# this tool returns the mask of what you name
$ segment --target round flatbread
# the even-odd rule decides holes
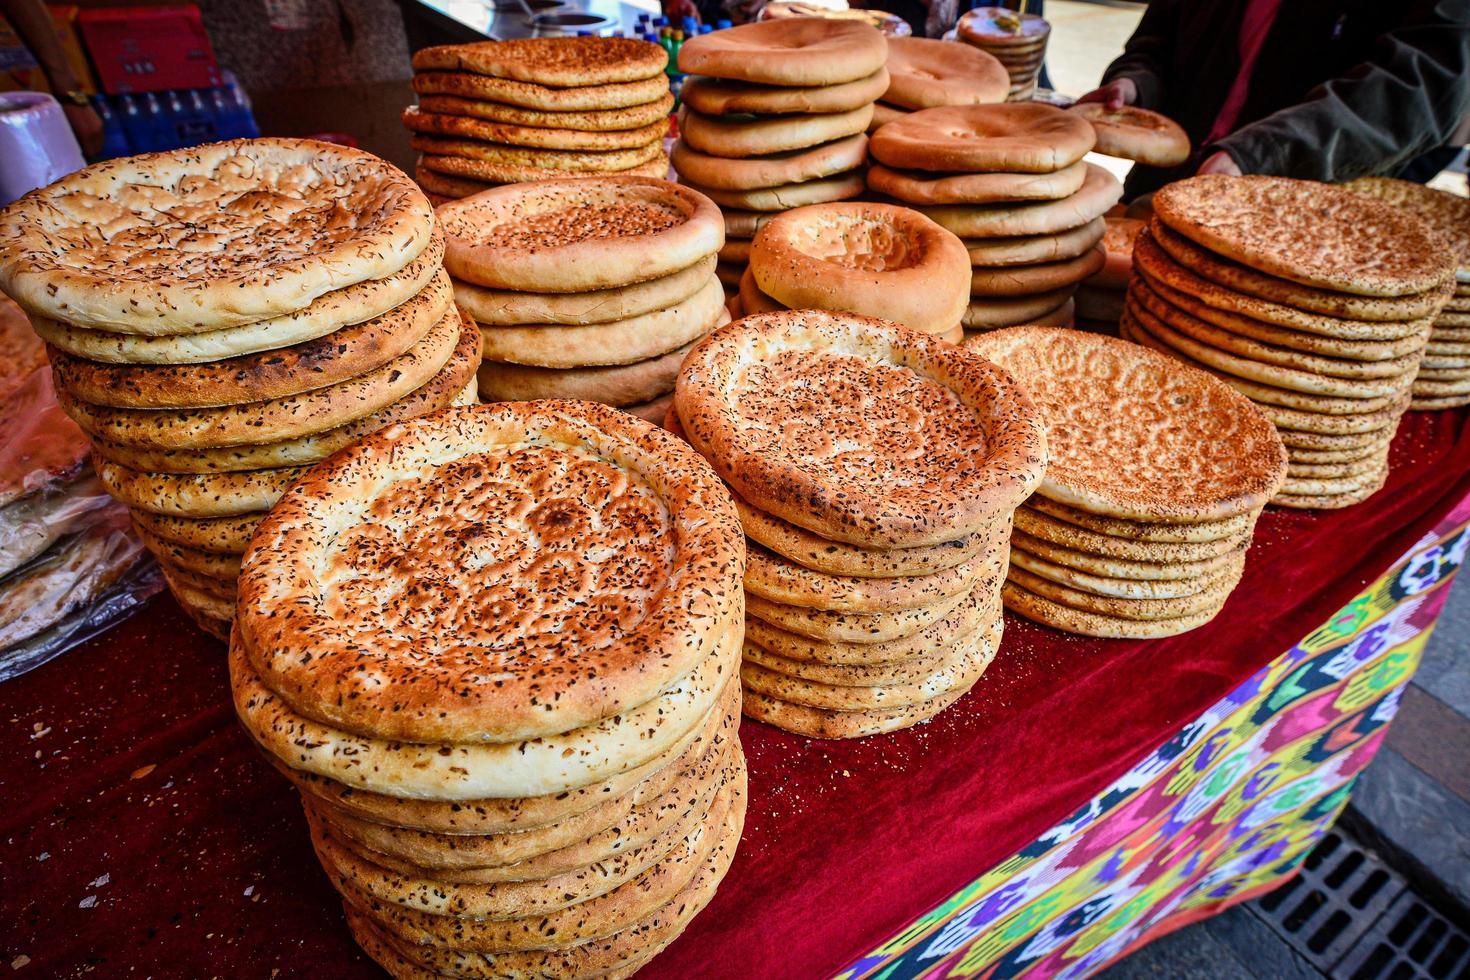
[[[669,93],[668,78],[661,74],[636,81],[585,86],[555,87],[464,72],[420,71],[412,79],[413,90],[418,94],[447,95],[484,101],[491,101],[540,111],[605,111],[645,105],[662,98]]]
[[[716,277],[709,277],[701,289],[675,306],[623,320],[578,326],[548,325],[494,326],[481,329],[485,360],[547,368],[576,368],[629,364],[657,357],[686,345],[728,321],[723,288]]]
[[[667,120],[659,119],[640,127],[620,130],[591,131],[531,126],[494,122],[467,116],[432,113],[417,107],[407,107],[402,114],[402,122],[411,132],[468,139],[514,146],[569,151],[606,151],[642,148],[663,138],[668,128]]]
[[[1038,493],[1027,501],[1025,506],[1031,510],[1092,532],[1139,542],[1176,543],[1217,541],[1250,534],[1258,514],[1249,512],[1218,521],[1179,523],[1142,522],[1094,514],[1048,498]]]
[[[161,410],[104,408],[81,401],[64,388],[57,391],[58,403],[82,429],[100,441],[157,449],[210,449],[218,447],[263,444],[290,440],[342,426],[378,411],[420,387],[441,370],[455,352],[462,331],[474,328],[462,322],[458,311],[453,307],[417,345],[378,368],[351,380],[312,391],[254,403],[198,409]]]
[[[1199,342],[1240,357],[1289,369],[1308,371],[1326,378],[1361,379],[1382,379],[1397,378],[1415,369],[1421,362],[1417,354],[1412,352],[1401,357],[1381,360],[1358,360],[1317,355],[1292,348],[1270,345],[1216,326],[1173,306],[1141,278],[1129,291],[1133,303],[1169,329]]]
[[[663,153],[661,138],[656,138],[641,146],[629,149],[598,151],[580,151],[531,148],[448,137],[416,136],[410,138],[411,147],[428,156],[451,156],[494,165],[571,172],[615,172],[648,163]]]
[[[341,383],[376,370],[409,350],[452,310],[453,292],[448,275],[442,271],[425,289],[404,304],[373,319],[348,326],[320,338],[290,347],[201,364],[185,365],[115,365],[76,358],[53,347],[49,355],[57,383],[76,398],[94,405],[124,408],[208,408],[280,398]]]
[[[1114,338],[1062,329],[1020,327],[966,339],[965,347],[1008,370],[1031,395],[1046,419],[1050,457],[1040,491],[1048,498],[1091,513],[1139,521],[1199,522],[1220,520],[1260,509],[1279,489],[1288,462],[1275,428],[1250,401],[1204,373]]]
[[[442,777],[480,751],[526,759],[503,770],[475,769],[455,786],[466,791],[475,781],[542,783],[466,796],[533,795],[588,781],[571,775],[585,766],[594,779],[626,767],[614,756],[554,763],[542,772],[521,740],[535,738],[548,748],[582,726],[602,727],[652,712],[681,684],[700,688],[721,673],[724,630],[739,616],[743,538],[737,515],[713,476],[685,444],[655,427],[592,403],[506,403],[445,412],[383,430],[322,465],[259,526],[241,578],[238,652],[249,666],[232,672],[238,697],[257,681],[305,716],[381,739],[457,743],[427,777]],[[498,527],[495,559],[507,572],[500,585],[519,607],[518,588],[538,594],[534,618],[487,616],[478,537],[443,537],[444,522]],[[543,589],[534,570],[549,558],[547,541],[553,532],[567,558],[617,545],[621,557],[615,569],[586,556],[579,589]],[[406,592],[395,613],[393,580],[412,592],[466,575],[476,576],[478,601],[425,616]],[[493,657],[498,683],[469,701],[454,695],[466,672],[482,671]],[[283,596],[320,594],[324,589],[334,598],[281,617]],[[366,649],[381,682],[365,690],[356,682]],[[527,648],[553,649],[576,642],[576,658],[527,656]],[[513,523],[495,515],[520,507],[527,496],[545,503]],[[704,717],[722,683],[708,691],[692,720]],[[394,574],[384,579],[383,547],[395,554]],[[359,592],[376,596],[367,606],[349,598]],[[293,652],[302,648],[316,653],[308,664]],[[431,645],[439,651],[430,664],[420,653]],[[575,683],[590,672],[599,678],[596,685]],[[591,602],[599,593],[619,601]]]
[[[1157,297],[1173,309],[1235,335],[1276,347],[1344,360],[1368,362],[1379,361],[1391,362],[1413,356],[1422,349],[1431,325],[1421,322],[1419,331],[1396,340],[1345,339],[1283,327],[1224,309],[1218,309],[1149,275],[1140,275],[1129,288],[1141,299]],[[1385,373],[1398,373],[1396,368]],[[1166,320],[1170,318],[1159,313]]]
[[[990,105],[947,106],[917,111],[883,126],[873,137],[872,155],[886,165],[900,169],[953,172],[1050,173],[1079,162],[1094,144],[1094,132],[1087,122],[1058,108],[1040,103],[1005,103]]]
[[[1027,618],[1066,632],[1098,637],[1146,639],[1177,635],[1197,628],[1211,621],[1219,612],[1223,602],[1192,614],[1176,618],[1151,620],[1131,619],[1094,612],[1082,611],[1036,594],[1013,582],[1007,582],[1003,594],[1007,608]]]
[[[453,405],[476,403],[475,371],[481,360],[481,332],[472,328],[461,330],[456,348],[442,369],[425,384],[380,410],[341,427],[280,442],[201,449],[172,449],[130,446],[98,439],[92,441],[98,454],[134,469],[162,473],[211,473],[298,466],[318,462],[364,435],[401,420],[417,417]]]
[[[993,545],[993,537],[974,535],[935,545],[905,549],[869,549],[828,540],[751,506],[736,494],[731,494],[745,530],[751,540],[805,567],[834,576],[884,577],[933,574],[968,562]],[[678,435],[683,430],[670,428]]]
[[[994,297],[972,298],[961,320],[964,330],[987,330],[1024,324],[1060,326],[1063,324],[1044,322],[1053,319],[1059,320],[1069,318],[1074,287],[1063,287],[1049,292],[1019,297]]]
[[[624,38],[564,36],[478,42],[422,48],[414,53],[411,64],[415,70],[455,70],[558,87],[584,86],[633,81],[658,76],[667,66],[667,52],[652,42]]]
[[[1100,102],[1074,104],[1068,111],[1085,119],[1091,124],[1096,134],[1095,152],[1156,167],[1174,167],[1186,162],[1191,151],[1191,144],[1185,131],[1174,121],[1159,113],[1134,106],[1121,106],[1115,109]]]
[[[1311,181],[1256,175],[1235,177],[1213,174],[1193,177],[1166,186],[1151,199],[1156,215],[1164,224],[1213,252],[1257,270],[1307,285],[1356,295],[1397,297],[1434,290],[1454,276],[1455,259],[1433,232],[1416,217],[1353,192]]]
[[[1040,481],[1045,452],[1041,417],[1003,372],[943,341],[867,317],[803,310],[747,317],[696,346],[687,359],[676,389],[677,413],[694,445],[749,504],[824,537],[865,547],[908,547],[938,544],[981,531],[1028,496]]]
[[[974,267],[970,280],[970,293],[976,298],[996,296],[1026,296],[1074,286],[1101,269],[1105,262],[1105,255],[1101,247],[1096,247],[1078,257],[1056,262],[1022,266],[1007,266],[991,268]]]
[[[1192,273],[1177,262],[1154,241],[1151,234],[1146,230],[1137,236],[1134,247],[1134,269],[1152,283],[1162,283],[1211,307],[1296,330],[1345,340],[1392,341],[1423,334],[1431,324],[1429,318],[1411,321],[1383,322],[1336,317],[1304,310],[1225,288]]]
[[[485,401],[515,401],[554,398],[590,400],[621,407],[652,401],[672,392],[680,365],[692,344],[687,344],[660,356],[626,365],[565,369],[544,368],[487,361],[480,366],[478,391]]]
[[[859,196],[865,191],[866,185],[860,169],[843,174],[760,189],[733,191],[690,184],[724,209],[729,208],[769,212],[784,211],[816,204],[829,203]]]
[[[1146,622],[1177,619],[1220,608],[1238,582],[1244,567],[1244,562],[1237,562],[1234,568],[1221,575],[1219,583],[1193,595],[1158,599],[1143,598],[1135,599],[1100,596],[1063,585],[1013,566],[1009,574],[1009,582],[1035,595],[1072,610],[1129,620]]]
[[[106,161],[74,173],[26,196],[0,214],[0,288],[33,314],[85,328],[145,336],[202,334],[294,313],[334,290],[398,273],[430,244],[435,220],[428,201],[407,176],[387,162],[360,150],[308,140],[270,138],[231,141]]]
[[[687,77],[680,91],[680,100],[692,109],[711,116],[738,114],[775,115],[794,113],[839,113],[861,108],[882,97],[891,82],[887,68],[881,68],[869,76],[837,85],[799,86],[767,86],[702,76]]]
[[[997,587],[1003,575],[1003,565],[978,556],[958,565],[917,576],[882,577],[837,576],[808,569],[753,543],[748,551],[745,585],[747,592],[772,602],[809,608],[862,613],[889,611],[929,605],[958,595],[972,593],[982,578],[992,573],[992,586]]]
[[[958,323],[969,301],[970,260],[962,243],[951,233],[912,210],[887,204],[833,203],[792,210],[779,216],[757,231],[751,245],[750,270],[761,291],[786,307],[842,311],[883,318],[932,334],[948,331]]]
[[[836,85],[872,76],[886,65],[887,47],[884,35],[874,27],[854,21],[813,18],[764,20],[687,39],[678,52],[678,68],[683,73],[780,86]]]
[[[339,329],[387,314],[428,287],[441,272],[444,249],[443,236],[436,229],[427,248],[396,273],[326,293],[301,310],[279,317],[209,332],[171,336],[146,336],[88,329],[39,316],[31,317],[35,332],[53,346],[76,357],[113,364],[136,365],[173,364],[197,364],[286,347],[317,339]]]
[[[1361,297],[1312,287],[1257,272],[1240,264],[1221,259],[1170,229],[1156,218],[1150,223],[1150,234],[1153,241],[1183,267],[1228,289],[1232,289],[1267,300],[1334,317],[1392,322],[1415,320],[1436,315],[1444,301],[1445,289],[1401,297]]]
[[[707,116],[692,110],[683,110],[680,119],[680,136],[689,147],[712,156],[737,159],[804,149],[865,133],[873,114],[871,104],[841,113],[797,114],[765,117],[725,119],[718,116]]]
[[[774,188],[816,180],[853,171],[862,166],[866,158],[867,137],[860,134],[807,149],[772,155],[735,159],[708,155],[692,148],[682,139],[673,144],[671,158],[675,169],[686,184],[725,191],[739,192]]]
[[[493,289],[462,281],[455,283],[456,302],[481,326],[514,326],[528,324],[582,325],[617,321],[676,306],[704,287],[716,266],[716,256],[708,255],[688,267],[658,278],[628,285],[586,292],[548,293]]]
[[[1016,513],[1016,527],[1033,538],[1063,547],[1113,558],[1152,563],[1203,561],[1237,550],[1242,543],[1248,543],[1251,534],[1246,533],[1213,540],[1166,543],[1136,540],[1095,532],[1023,505]]]
[[[896,171],[875,163],[870,166],[867,177],[869,188],[908,203],[924,205],[975,204],[1063,199],[1080,190],[1087,174],[1086,163],[1080,162],[1047,174],[979,173],[935,177],[927,172],[912,173]]]
[[[636,177],[606,177],[594,179],[552,181],[506,186],[439,208],[438,217],[447,239],[445,267],[457,278],[486,287],[544,292],[585,292],[652,280],[682,270],[717,251],[724,239],[724,221],[713,203],[695,191],[665,181]]]
[[[1458,277],[1463,282],[1470,273],[1470,200],[1418,183],[1389,177],[1371,176],[1350,180],[1342,186],[1349,190],[1367,195],[1413,214],[1444,239],[1456,256]]]
[[[991,55],[977,48],[934,39],[911,37],[890,37],[888,41],[888,68],[892,79],[882,98],[890,104],[912,110],[943,106],[1000,103],[1005,101],[1011,82],[1004,66]]]
[[[502,103],[449,95],[424,95],[419,98],[419,107],[423,112],[466,117],[513,125],[596,132],[636,129],[666,121],[674,106],[673,94],[665,92],[659,98],[643,104],[608,110],[566,111],[559,112],[531,109]]]
[[[617,170],[569,171],[486,161],[453,156],[426,156],[421,158],[421,166],[429,171],[484,183],[482,190],[492,186],[508,183],[613,176],[631,176],[664,179],[668,177],[669,163],[667,155],[661,152],[645,163]]]
[[[1107,226],[1104,218],[1100,217],[1088,223],[1069,230],[1049,235],[963,239],[974,266],[997,267],[1058,261],[1083,255],[1103,240]]]
[[[924,207],[917,209],[962,238],[987,238],[1050,235],[1087,225],[1104,214],[1121,199],[1122,186],[1113,175],[1103,168],[1087,162],[1087,173],[1080,191],[1066,198],[1038,203],[987,206],[957,205]]]

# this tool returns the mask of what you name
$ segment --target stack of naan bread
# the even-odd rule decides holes
[[[1109,172],[1082,159],[1094,142],[1094,130],[1085,120],[1041,103],[942,107],[922,110],[880,127],[870,140],[875,161],[866,179],[873,190],[913,206],[963,239],[972,261],[971,302],[963,319],[965,329],[980,330],[1031,322],[1058,325],[1071,323],[1076,285],[1103,267],[1104,213],[1119,200],[1123,188]]]
[[[479,396],[488,402],[565,397],[594,400],[620,407],[658,423],[662,420],[680,363],[693,343],[729,319],[720,282],[715,277],[716,253],[723,239],[723,220],[717,207],[697,191],[654,178],[620,176],[575,180],[541,181],[502,187],[468,200],[442,205],[437,214],[447,240],[446,262],[461,308],[479,324],[485,356],[479,374]]]
[[[1240,579],[1257,518],[1286,477],[1286,452],[1270,421],[1248,399],[1206,374],[1120,339],[1067,329],[1025,326],[968,338],[965,347],[1008,370],[1037,403],[1047,423],[1049,462],[1039,489],[1016,513],[1004,599],[1007,609],[1068,632],[1095,636],[1145,638],[1179,634],[1213,620]]]
[[[420,100],[402,114],[404,123],[414,134],[411,145],[422,153],[415,177],[436,204],[474,194],[495,185],[534,180],[615,173],[663,178],[668,175],[668,159],[663,148],[673,101],[666,72],[668,53],[657,44],[639,40],[590,36],[536,38],[429,47],[413,54],[414,88]]]
[[[679,69],[689,75],[681,91],[680,137],[671,156],[680,180],[710,196],[726,213],[726,241],[721,253],[720,278],[733,292],[748,259],[750,238],[764,215],[804,205],[857,198],[864,190],[862,171],[867,149],[866,131],[873,116],[873,104],[889,87],[886,40],[881,32],[858,21],[800,18],[763,21],[690,38],[679,50]]]
[[[111,494],[128,505],[145,543],[158,559],[178,601],[208,630],[224,636],[233,612],[240,557],[258,520],[308,465],[384,425],[473,398],[480,334],[461,321],[442,262],[443,245],[426,198],[402,172],[368,153],[311,141],[267,139],[231,142],[112,161],[80,171],[17,202],[0,220],[0,286],[25,307],[37,332],[48,342],[60,405],[92,439],[98,475]]]
[[[775,217],[761,228],[753,239],[749,266],[741,281],[740,306],[745,314],[791,308],[839,311],[881,318],[956,342],[963,338],[960,321],[969,303],[970,263],[963,243],[954,235],[912,209],[881,203],[842,202],[801,207]]]
[[[1420,367],[1412,388],[1411,410],[1440,410],[1470,405],[1470,200],[1412,182],[1382,177],[1369,177],[1347,182],[1348,189],[1371,196],[1414,214],[1439,235],[1453,252],[1457,265],[1454,292],[1434,322]]]
[[[1013,509],[1038,485],[1046,460],[1044,425],[1034,405],[1004,371],[937,338],[868,317],[805,310],[752,315],[722,329],[693,349],[681,372],[669,426],[691,441],[729,485],[750,543],[745,580],[747,610],[743,678],[747,716],[820,739],[855,737],[903,728],[928,719],[968,691],[994,656],[1002,629],[1000,597]]]
[[[1035,93],[1051,29],[1050,23],[1037,14],[1019,12],[996,6],[974,8],[959,19],[955,32],[958,40],[993,55],[1008,70],[1010,83],[1007,98],[1011,102],[1029,102]]]
[[[544,401],[459,409],[384,429],[313,469],[262,523],[244,565],[229,661],[235,708],[248,733],[300,790],[318,857],[345,904],[349,925],[366,952],[396,976],[627,977],[674,939],[709,901],[734,856],[745,814],[745,765],[738,738],[743,545],[738,517],[713,473],[689,448],[656,427],[601,405]]]
[[[1101,244],[1105,254],[1104,265],[1080,284],[1074,298],[1078,325],[1115,333],[1122,315],[1127,289],[1133,278],[1133,246],[1135,238],[1147,225],[1147,221],[1119,216],[1108,216]]]
[[[1276,424],[1291,456],[1291,474],[1274,503],[1308,509],[1345,507],[1370,497],[1386,481],[1390,443],[1409,401],[1431,327],[1454,290],[1455,261],[1447,244],[1409,213],[1338,187],[1284,178],[1209,175],[1170,184],[1154,196],[1155,218],[1134,244],[1135,274],[1121,324],[1123,336],[1203,367],[1257,403]]]
[[[1010,82],[1006,69],[996,58],[975,47],[930,38],[888,37],[888,89],[874,107],[874,113],[868,132],[873,133],[879,126],[917,110],[943,106],[999,103],[1006,101]]]

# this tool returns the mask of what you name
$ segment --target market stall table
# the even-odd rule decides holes
[[[1061,634],[1008,615],[1002,654],[972,693],[925,727],[851,742],[815,742],[748,721],[741,728],[750,766],[751,802],[742,848],[713,903],[643,975],[651,977],[882,977],[1089,972],[1133,945],[1279,883],[1343,807],[1354,776],[1371,760],[1470,541],[1470,440],[1464,411],[1407,415],[1394,447],[1389,485],[1364,505],[1320,514],[1269,509],[1260,522],[1244,579],[1215,623],[1166,641],[1099,641]],[[224,651],[164,598],[100,638],[0,688],[6,724],[0,731],[0,920],[6,923],[3,955],[17,975],[374,976],[378,971],[352,944],[333,893],[312,855],[294,793],[245,740],[227,699]]]

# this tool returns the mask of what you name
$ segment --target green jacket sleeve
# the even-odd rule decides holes
[[[1104,73],[1101,84],[1106,84],[1119,78],[1127,78],[1133,81],[1138,91],[1137,105],[1143,108],[1156,108],[1160,103],[1164,71],[1163,65],[1171,48],[1178,43],[1176,34],[1181,0],[1155,0],[1149,3],[1136,30],[1125,45],[1124,53],[1112,62]]]
[[[1243,127],[1206,149],[1227,151],[1245,173],[1269,174],[1336,182],[1368,174],[1389,173],[1423,153],[1446,144],[1470,109],[1470,4],[1463,0],[1441,0],[1427,5],[1424,17],[1380,37],[1375,58],[1313,89],[1302,102]]]

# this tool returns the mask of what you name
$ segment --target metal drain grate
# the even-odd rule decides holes
[[[1347,980],[1467,980],[1470,976],[1470,935],[1412,890],[1405,879],[1382,863],[1378,857],[1338,829],[1330,832],[1305,859],[1298,877],[1251,904],[1253,911],[1300,955],[1327,976]]]

